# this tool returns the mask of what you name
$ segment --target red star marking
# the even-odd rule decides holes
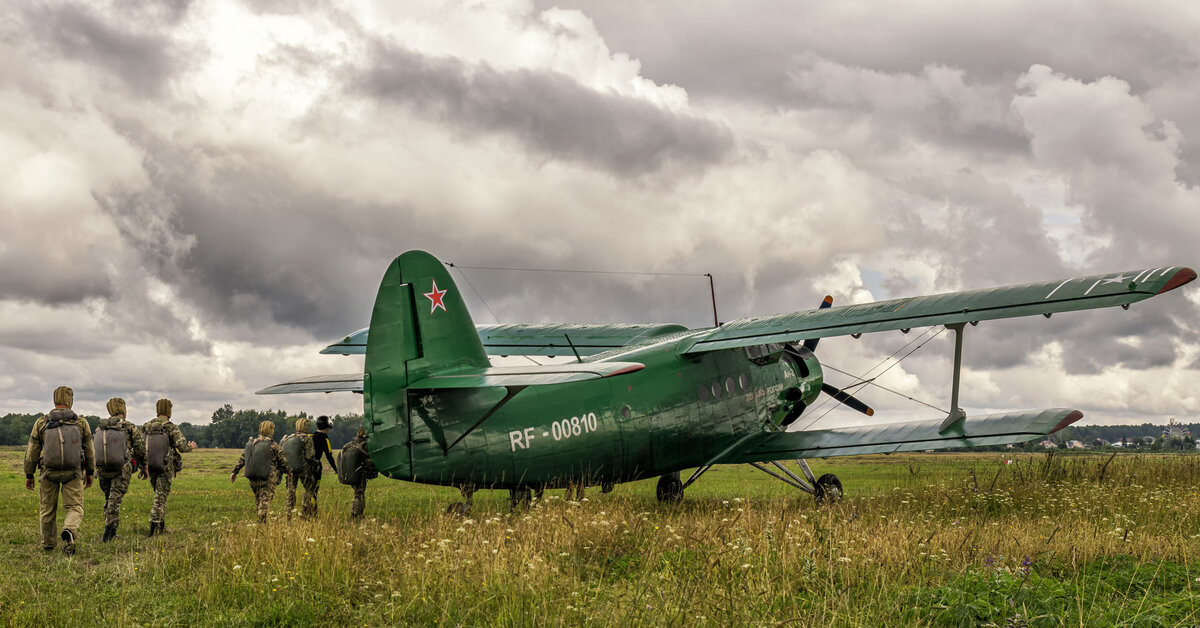
[[[436,284],[436,280],[434,280],[432,284],[432,291],[422,295],[431,300],[431,315],[439,308],[445,311],[447,311],[443,301],[443,298],[447,291],[448,290],[439,290]]]

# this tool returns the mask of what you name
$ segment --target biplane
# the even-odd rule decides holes
[[[305,378],[266,388],[260,394],[351,391],[362,394],[369,453],[380,472],[394,479],[460,487],[466,501],[452,506],[465,513],[476,489],[508,489],[514,505],[547,488],[600,486],[607,491],[617,483],[658,477],[657,499],[678,502],[688,486],[717,464],[751,464],[823,501],[839,498],[843,487],[833,474],[815,477],[806,459],[1017,443],[1045,437],[1083,418],[1077,409],[1047,409],[969,416],[958,405],[964,333],[982,321],[1115,306],[1125,307],[1184,285],[1197,277],[1193,269],[1175,266],[835,307],[828,296],[817,309],[733,321],[714,328],[690,329],[680,325],[475,325],[446,266],[428,252],[410,251],[395,257],[384,274],[367,327],[322,350],[326,354],[365,354],[363,373]],[[948,415],[922,420],[801,430],[797,419],[824,393],[869,417],[874,410],[851,394],[826,382],[816,351],[820,338],[945,325],[955,336],[951,396]],[[572,363],[494,366],[488,356],[566,356]],[[782,462],[797,460],[799,475]],[[680,472],[695,469],[685,482]]]

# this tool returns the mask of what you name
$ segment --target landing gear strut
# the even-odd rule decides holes
[[[659,502],[672,503],[678,503],[682,501],[683,497],[683,484],[679,472],[674,472],[660,477],[657,486],[656,495]]]

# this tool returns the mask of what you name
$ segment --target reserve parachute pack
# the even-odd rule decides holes
[[[305,472],[306,468],[306,461],[304,453],[304,435],[293,433],[284,437],[281,443],[289,468],[293,474]]]
[[[101,425],[93,437],[94,458],[97,469],[102,472],[121,472],[128,461],[128,438],[126,430],[115,425],[109,426]]]
[[[337,462],[337,475],[340,483],[350,485],[359,483],[366,479],[366,469],[370,459],[364,447],[352,442],[346,444],[340,451]]]
[[[169,466],[171,447],[169,436],[160,424],[151,423],[145,434],[145,440],[147,455],[146,465],[148,472],[157,474],[166,472]]]
[[[50,418],[43,433],[43,442],[41,459],[44,469],[48,471],[67,471],[80,469],[83,455],[82,444],[82,434],[78,424],[78,417],[72,412],[68,411],[61,413],[51,412]]]
[[[270,479],[270,473],[274,465],[272,453],[272,440],[266,438],[259,440],[252,438],[245,444],[244,459],[245,464],[244,475],[248,480],[259,481],[266,481]]]

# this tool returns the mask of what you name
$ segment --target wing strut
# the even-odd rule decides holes
[[[938,428],[939,434],[944,433],[953,426],[962,422],[965,418],[965,412],[958,406],[960,383],[960,379],[963,345],[963,338],[965,331],[965,323],[953,323],[945,326],[955,332],[955,348],[951,399],[949,413]]]

